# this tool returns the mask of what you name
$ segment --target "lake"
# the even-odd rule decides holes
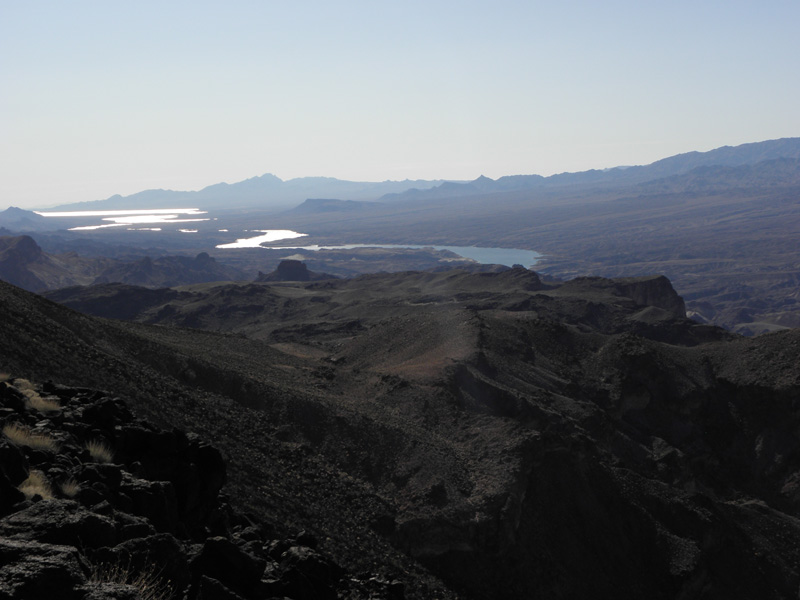
[[[366,248],[398,248],[448,250],[460,256],[484,264],[500,264],[510,266],[517,263],[529,268],[537,263],[541,255],[531,250],[490,247],[437,245],[393,244],[347,244],[324,246],[315,245],[303,246],[260,246],[265,243],[298,238],[308,235],[289,230],[251,230],[262,235],[246,238],[240,238],[233,242],[219,245],[215,248],[227,249],[265,247],[270,249],[319,251],[324,250]],[[99,217],[103,224],[88,225],[73,227],[71,231],[92,230],[115,227],[142,225],[164,225],[205,221],[212,220],[205,211],[194,208],[173,208],[171,209],[150,209],[83,211],[58,212],[54,211],[37,211],[41,216],[69,218]],[[196,229],[180,228],[179,233],[197,233]],[[143,227],[139,230],[162,231],[157,227]],[[226,228],[219,232],[228,232]]]
[[[290,239],[307,236],[307,234],[300,233],[289,230],[252,230],[261,233],[264,235],[250,238],[242,238],[238,239],[234,242],[225,244],[217,245],[216,248],[226,249],[241,248],[250,248],[261,247],[262,243],[277,241],[285,239]]]
[[[281,249],[327,250],[365,248],[396,248],[401,249],[406,248],[415,249],[432,248],[436,250],[447,250],[465,258],[471,259],[482,264],[498,264],[510,266],[520,264],[528,268],[536,264],[541,254],[531,250],[489,247],[461,246],[398,244],[347,244],[343,245],[319,246],[318,245],[290,247],[281,247]]]
[[[500,264],[509,266],[520,264],[526,267],[530,267],[536,264],[541,254],[531,250],[488,247],[436,245],[394,244],[360,244],[289,246],[259,246],[263,242],[277,241],[284,239],[301,237],[307,235],[287,230],[260,230],[264,235],[251,238],[239,239],[235,242],[216,246],[218,248],[244,248],[263,247],[268,249],[287,250],[305,250],[310,251],[363,248],[384,248],[413,249],[432,248],[436,250],[447,250],[465,258],[471,259],[482,264]]]

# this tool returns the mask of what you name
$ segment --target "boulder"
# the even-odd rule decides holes
[[[120,494],[130,499],[131,504],[128,510],[135,515],[146,517],[158,531],[171,533],[175,533],[178,520],[177,503],[174,489],[171,483],[167,481],[150,481],[133,477],[126,472],[120,487]]]
[[[37,502],[25,509],[0,519],[0,535],[11,539],[33,541],[51,544],[80,546],[84,548],[96,548],[114,545],[117,537],[115,524],[111,519],[94,513],[86,509],[76,502],[71,500],[52,499]]]
[[[86,582],[88,567],[80,555],[78,549],[72,546],[45,544],[30,540],[10,539],[0,536],[0,600],[50,600],[56,598],[66,600],[76,600],[84,595],[76,589]]]
[[[310,548],[303,546],[292,546],[281,556],[280,567],[282,571],[281,581],[284,595],[300,600],[325,599],[335,599],[337,595],[335,587],[341,575],[341,569]]]
[[[241,594],[248,595],[257,587],[266,567],[265,561],[246,552],[224,537],[213,537],[207,539],[200,552],[191,562],[190,567],[195,580],[199,582],[202,576],[210,577],[219,581],[236,592]]]

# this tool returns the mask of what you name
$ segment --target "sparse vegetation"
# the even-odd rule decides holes
[[[34,387],[32,383],[29,380],[21,378],[17,378],[13,380],[13,384],[16,388],[24,393],[27,389],[33,391]]]
[[[58,450],[58,442],[52,437],[46,434],[40,433],[33,433],[28,427],[15,423],[3,426],[3,435],[12,443],[19,446],[26,446],[34,449],[54,452]]]
[[[46,398],[42,397],[36,390],[33,384],[27,379],[18,378],[13,381],[13,386],[27,398],[27,405],[34,410],[41,412],[49,412],[61,409],[59,401],[55,398],[50,397]]]
[[[50,412],[60,410],[61,406],[57,399],[51,398],[45,398],[34,392],[34,394],[29,396],[26,404],[39,412]]]
[[[28,478],[19,485],[19,490],[23,492],[27,499],[31,499],[37,495],[44,499],[53,499],[53,493],[52,488],[44,473],[38,470],[32,470],[29,474]]]
[[[69,478],[61,483],[59,486],[62,494],[66,497],[70,498],[74,498],[80,491],[81,487],[79,483],[73,478]]]
[[[100,463],[109,463],[113,461],[114,454],[113,451],[107,443],[101,440],[92,440],[86,443],[86,449],[88,450],[93,461]]]
[[[119,586],[129,586],[139,600],[169,600],[172,596],[172,589],[169,581],[163,580],[155,566],[151,564],[139,571],[134,570],[130,564],[114,563],[110,564],[102,564],[94,566],[89,581],[89,585],[101,590],[107,584]]]

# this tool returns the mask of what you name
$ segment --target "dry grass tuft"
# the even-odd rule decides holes
[[[29,380],[21,378],[15,378],[13,382],[14,387],[23,392],[27,390],[34,390],[33,384]]]
[[[29,474],[28,478],[19,485],[19,490],[23,492],[28,500],[37,495],[44,499],[51,499],[54,497],[51,485],[42,471],[32,470]]]
[[[135,593],[138,600],[169,600],[172,596],[172,589],[169,581],[164,581],[160,576],[154,565],[150,565],[141,571],[135,572],[130,565],[125,566],[119,563],[94,565],[89,581],[89,586],[101,590],[105,584],[111,584],[117,586],[129,586]]]
[[[86,449],[88,450],[93,461],[100,463],[108,463],[112,462],[114,455],[113,451],[103,440],[92,440],[86,443]]]
[[[29,428],[15,423],[4,426],[2,431],[4,436],[12,443],[19,446],[26,446],[34,449],[54,452],[58,450],[58,444],[56,440],[47,434],[39,433],[32,433]]]
[[[35,393],[33,395],[28,397],[27,405],[41,413],[56,411],[61,409],[61,406],[58,400],[53,398],[44,398]]]
[[[70,498],[74,498],[80,492],[81,488],[80,484],[73,478],[69,478],[61,483],[59,486],[62,494],[66,497]]]

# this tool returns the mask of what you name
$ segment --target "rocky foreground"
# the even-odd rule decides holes
[[[104,392],[49,383],[39,386],[21,378],[0,382],[0,576],[0,599],[132,599],[161,600],[183,598],[195,600],[277,598],[316,599],[347,597],[403,599],[403,584],[362,573],[359,578],[348,578],[341,567],[316,551],[315,537],[302,531],[287,540],[253,516],[235,510],[221,491],[227,474],[220,452],[191,433],[161,430],[133,416],[123,401]]]

